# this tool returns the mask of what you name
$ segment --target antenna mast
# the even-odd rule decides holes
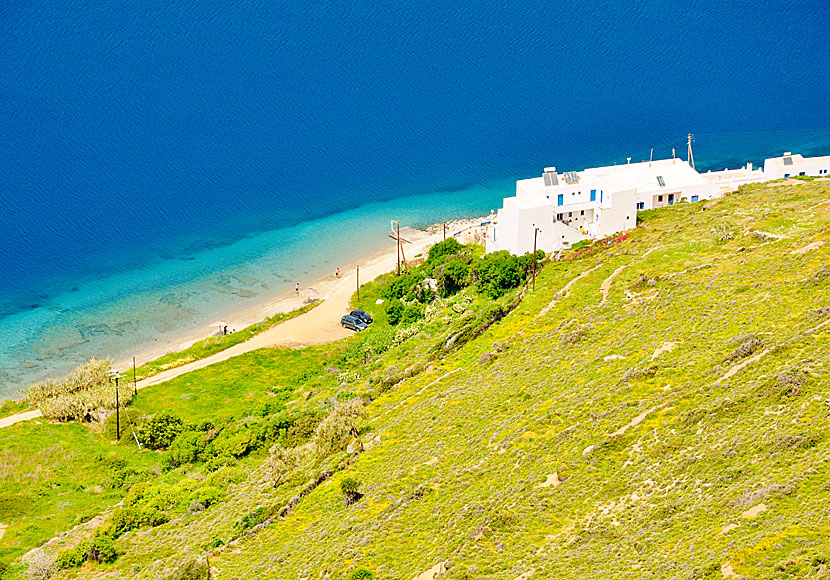
[[[687,162],[691,165],[693,169],[696,169],[693,155],[692,146],[693,135],[690,133],[688,134],[687,143],[688,147],[687,154]]]

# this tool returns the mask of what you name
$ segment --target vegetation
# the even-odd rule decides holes
[[[342,342],[300,350],[264,348],[141,391],[132,404],[161,427],[176,425],[166,447],[142,453],[128,440],[114,446],[89,424],[26,424],[0,430],[0,515],[10,526],[0,545],[0,560],[14,563],[6,574],[16,579],[25,573],[24,552],[63,531],[70,532],[26,557],[32,571],[82,562],[61,572],[65,577],[177,577],[209,561],[225,577],[411,578],[433,568],[449,579],[624,578],[817,578],[828,573],[830,526],[826,523],[830,453],[827,398],[830,361],[830,222],[828,182],[752,186],[723,199],[701,216],[699,203],[649,211],[636,231],[568,252],[538,273],[535,292],[524,292],[521,284],[502,294],[475,273],[495,272],[509,282],[515,265],[499,256],[484,259],[470,251],[467,284],[452,294],[418,298],[412,281],[386,276],[362,287],[354,306],[372,312],[376,323]],[[423,318],[394,326],[378,298],[423,308]],[[108,537],[117,557],[112,563],[93,561],[78,547]],[[430,265],[432,278],[462,252],[450,248]]]
[[[305,313],[317,306],[320,302],[315,302],[286,313],[278,313],[262,321],[235,332],[212,337],[198,341],[185,350],[169,353],[140,366],[135,369],[136,380],[141,380],[155,375],[163,371],[179,367],[192,362],[203,359],[241,343],[280,323]],[[125,370],[125,380],[129,382],[133,381],[133,368]]]

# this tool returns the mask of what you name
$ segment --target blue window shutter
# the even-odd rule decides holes
[[[557,205],[561,206],[561,204],[562,206],[564,201],[563,196],[564,198],[563,194],[558,194],[557,199]]]
[[[596,190],[594,189],[592,189],[590,193],[590,201],[596,201]]]

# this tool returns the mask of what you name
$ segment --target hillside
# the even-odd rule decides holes
[[[124,507],[110,507],[132,488],[124,504],[149,509],[151,480],[165,482],[171,493],[215,493],[208,502],[187,501],[165,521],[135,527],[117,538],[118,558],[111,564],[88,563],[61,572],[65,577],[106,578],[198,577],[207,556],[214,578],[397,579],[491,579],[506,580],[600,578],[830,578],[830,181],[788,182],[751,186],[715,202],[678,205],[641,214],[642,224],[627,237],[572,252],[566,260],[545,264],[534,290],[485,301],[467,290],[438,302],[408,338],[390,329],[381,312],[375,329],[329,347],[256,351],[140,392],[131,405],[150,414],[169,408],[189,421],[248,421],[271,425],[286,414],[322,410],[350,426],[321,454],[319,429],[291,442],[299,424],[295,418],[278,439],[289,452],[318,441],[316,455],[284,455],[275,466],[264,449],[238,456],[231,466],[199,461],[163,464],[166,454],[138,453],[124,440],[118,447],[97,441],[65,458],[78,474],[92,471],[102,452],[133,467],[131,480],[98,505],[86,496],[95,476],[65,497],[84,497],[88,517],[63,521],[37,537],[45,538],[104,513],[42,549],[56,554],[106,528]],[[16,425],[0,434],[7,469],[1,483],[11,485],[10,472],[27,462],[15,448],[23,438],[75,437],[62,452],[92,436],[78,424],[56,425]],[[18,562],[27,540],[10,529],[0,546]],[[359,306],[372,310],[383,283],[362,288]],[[345,408],[358,397],[369,401],[362,413]],[[23,577],[22,564],[9,569],[9,577]],[[50,474],[37,484],[47,498]],[[18,494],[33,484],[17,476]]]

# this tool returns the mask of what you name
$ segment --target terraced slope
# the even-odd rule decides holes
[[[83,567],[79,576],[156,578],[171,574],[189,559],[209,556],[214,578],[346,578],[357,569],[370,570],[376,579],[449,578],[521,580],[551,578],[811,578],[830,575],[830,379],[830,182],[753,186],[713,204],[681,205],[649,213],[629,239],[577,259],[548,265],[520,307],[479,338],[373,400],[362,423],[363,452],[355,444],[324,466],[331,473],[306,472],[274,487],[264,464],[225,490],[227,501],[146,531],[127,533],[118,543],[124,554],[111,567]],[[262,506],[279,515],[241,532],[239,521]],[[357,478],[362,499],[345,506],[340,484],[346,478]]]

